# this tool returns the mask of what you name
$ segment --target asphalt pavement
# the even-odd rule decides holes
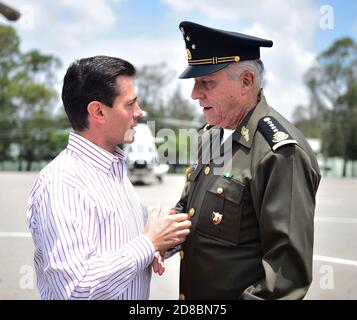
[[[314,280],[305,299],[357,299],[357,179],[323,178],[318,193],[315,223],[314,266]],[[36,278],[33,266],[33,241],[26,226],[25,209],[28,195],[37,173],[0,172],[0,299],[39,299],[36,286]],[[151,208],[160,205],[165,208],[169,208],[179,199],[184,183],[184,175],[166,175],[162,184],[156,183],[152,185],[135,186],[144,204]],[[166,261],[166,272],[161,276],[154,274],[152,279],[150,299],[155,300],[177,299],[179,292],[178,288],[179,256],[177,255]]]

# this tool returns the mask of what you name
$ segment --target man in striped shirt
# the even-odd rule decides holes
[[[37,277],[38,288],[42,299],[148,299],[151,275],[151,264],[158,273],[163,271],[155,257],[155,252],[163,251],[184,241],[189,232],[190,223],[187,214],[162,216],[154,215],[147,216],[133,187],[126,175],[126,168],[124,154],[117,144],[133,142],[134,136],[134,127],[143,113],[138,104],[132,79],[135,74],[135,69],[128,61],[103,55],[74,61],[68,69],[64,79],[62,95],[65,111],[74,130],[69,136],[68,146],[49,164],[40,173],[34,185],[29,198],[27,210],[27,220],[35,245],[34,261]]]

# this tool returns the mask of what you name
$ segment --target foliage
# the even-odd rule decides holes
[[[296,125],[307,135],[311,137],[320,138],[322,142],[323,153],[327,156],[334,157],[342,157],[345,163],[343,175],[345,176],[346,170],[346,164],[348,160],[357,160],[357,141],[356,136],[357,120],[356,116],[357,112],[357,44],[352,38],[341,38],[336,41],[326,50],[319,55],[315,65],[309,69],[305,77],[305,81],[310,93],[310,104],[306,107],[299,106],[295,111],[294,117]]]
[[[178,158],[185,159],[190,159],[189,148],[189,138],[187,135],[180,133],[180,129],[187,128],[198,128],[204,123],[202,117],[200,118],[194,106],[189,100],[182,96],[181,86],[177,86],[171,95],[166,93],[173,91],[168,87],[174,78],[175,73],[167,68],[166,64],[161,64],[144,66],[137,71],[137,80],[139,96],[139,102],[142,109],[147,112],[147,120],[155,120],[155,135],[162,129],[171,129],[174,134],[167,137],[166,144],[170,150],[176,150],[176,163],[180,162]],[[159,152],[163,151],[159,147]],[[163,158],[163,154],[159,155]]]
[[[23,169],[21,164],[26,163],[26,170],[31,170],[31,166],[34,161],[49,160],[54,156],[53,150],[59,149],[52,143],[59,139],[52,137],[57,134],[54,130],[59,122],[63,126],[63,115],[55,116],[53,106],[58,93],[53,89],[55,78],[55,70],[59,68],[61,64],[59,59],[51,55],[44,55],[36,50],[25,52],[20,52],[20,41],[14,29],[8,26],[0,26],[0,146],[0,161],[13,160],[19,160],[19,170]],[[15,157],[11,151],[14,145],[19,153]]]
[[[66,117],[62,111],[56,114],[54,107],[58,102],[58,93],[55,89],[56,80],[55,73],[61,65],[60,60],[55,56],[43,54],[36,50],[25,52],[20,51],[20,39],[12,27],[0,25],[0,163],[7,161],[18,161],[18,169],[31,170],[32,164],[38,161],[48,161],[55,157],[66,145],[69,125]],[[175,131],[175,141],[170,142],[176,145],[177,150],[186,150],[188,140],[187,136],[177,134],[180,128],[200,127],[202,120],[198,116],[195,109],[189,100],[183,97],[179,86],[172,91],[172,82],[176,75],[165,63],[153,65],[147,65],[138,69],[136,80],[138,88],[140,107],[147,112],[147,120],[155,120],[155,135],[161,128],[168,128]]]

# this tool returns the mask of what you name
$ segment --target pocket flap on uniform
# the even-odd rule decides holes
[[[240,182],[237,180],[233,179],[229,179],[222,177],[220,177],[214,182],[212,186],[208,191],[214,194],[216,194],[232,202],[236,203],[240,203],[242,199],[244,191],[245,185]]]

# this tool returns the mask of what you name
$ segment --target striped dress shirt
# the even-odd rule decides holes
[[[154,256],[154,247],[150,239],[143,232],[147,217],[138,197],[126,174],[125,158],[122,150],[117,148],[113,155],[77,134],[70,133],[68,146],[56,158],[41,171],[35,182],[29,198],[27,209],[27,220],[35,245],[34,262],[41,299],[148,299],[150,286],[151,272],[150,266]]]

